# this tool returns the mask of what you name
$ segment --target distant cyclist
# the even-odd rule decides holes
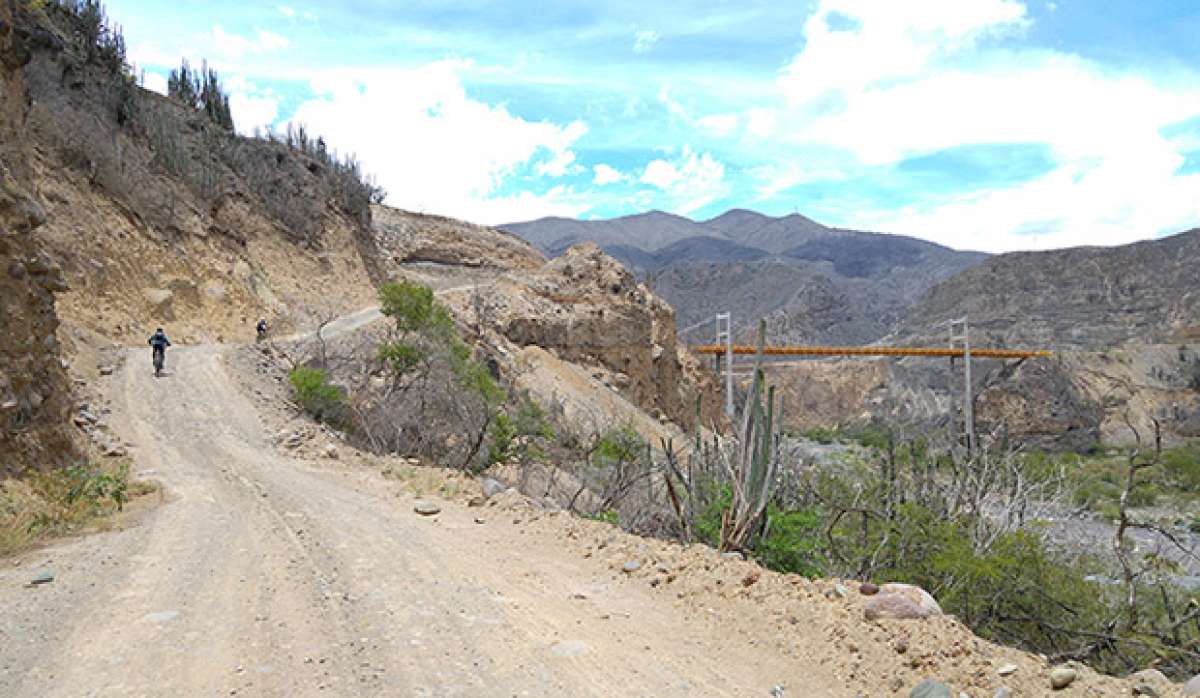
[[[260,342],[266,338],[267,330],[267,323],[265,319],[260,319],[256,326],[256,341]]]
[[[152,354],[156,377],[161,374],[165,360],[165,349],[172,345],[162,328],[158,328],[154,334],[150,338],[148,343],[152,348]]]

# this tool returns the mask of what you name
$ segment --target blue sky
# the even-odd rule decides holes
[[[1200,25],[1200,6],[1172,0],[822,0],[767,2],[390,2],[381,0],[175,3],[111,0],[108,12],[124,27],[132,59],[148,73],[147,86],[162,89],[165,72],[182,57],[207,58],[226,78],[240,130],[302,122],[340,149],[355,152],[390,192],[389,204],[490,224],[548,216],[611,217],[659,208],[702,220],[738,206],[777,215],[798,212],[828,224],[910,234],[957,247],[994,251],[1127,242],[1200,226]]]

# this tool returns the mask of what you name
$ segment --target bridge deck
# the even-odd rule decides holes
[[[769,346],[764,349],[764,354],[770,356],[905,356],[928,357],[964,357],[963,348],[941,347],[924,348],[913,347],[860,346],[854,347],[823,346]],[[970,355],[974,358],[1020,359],[1050,357],[1052,352],[972,347]],[[691,347],[698,354],[725,355],[726,348],[722,345],[702,345]],[[757,353],[757,348],[747,345],[735,345],[732,352],[736,355],[753,355]]]

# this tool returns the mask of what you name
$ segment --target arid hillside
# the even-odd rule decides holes
[[[274,335],[313,328],[325,320],[373,305],[379,281],[441,269],[441,278],[471,276],[472,284],[500,282],[504,272],[514,272],[502,285],[512,293],[492,295],[486,323],[518,347],[538,346],[584,366],[581,373],[610,372],[613,389],[666,420],[690,424],[694,419],[694,391],[679,377],[689,358],[676,347],[673,312],[611,263],[592,254],[585,265],[547,265],[541,253],[515,236],[462,222],[371,205],[376,192],[352,160],[333,156],[319,137],[299,130],[257,139],[237,135],[200,98],[192,105],[139,88],[124,61],[118,33],[56,2],[44,6],[16,3],[6,29],[4,239],[6,302],[12,305],[1,341],[0,394],[6,438],[22,442],[22,457],[6,468],[14,472],[29,462],[69,458],[71,394],[65,365],[77,381],[91,381],[110,362],[99,353],[113,343],[139,345],[159,326],[178,344],[248,340],[258,319],[266,318]],[[477,307],[461,303],[455,306],[461,323],[478,322]],[[591,327],[591,340],[565,328]],[[618,291],[603,287],[614,273]]]
[[[1134,437],[1130,422],[1143,436],[1152,432],[1151,419],[1158,419],[1168,441],[1200,436],[1200,284],[1194,271],[1200,263],[1200,230],[1114,248],[1084,248],[999,255],[936,286],[903,317],[892,334],[880,342],[905,346],[945,345],[948,319],[969,317],[973,345],[1050,350],[1054,358],[1012,362],[975,360],[973,379],[980,432],[1005,432],[1045,447],[1085,450],[1100,442],[1129,443]],[[795,402],[792,413],[799,426],[831,426],[876,418],[921,429],[961,419],[962,371],[944,360],[910,359],[805,363],[777,371]]]

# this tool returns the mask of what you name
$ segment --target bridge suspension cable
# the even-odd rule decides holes
[[[764,355],[783,356],[898,356],[963,358],[966,353],[963,347],[902,347],[880,346],[768,346],[763,349]],[[1020,350],[997,348],[980,348],[972,347],[970,351],[971,358],[1021,359],[1050,357],[1053,353],[1043,350]],[[693,346],[691,350],[698,354],[711,355],[723,355],[729,351],[728,347],[714,344]],[[749,345],[734,345],[731,352],[735,355],[753,355],[757,353],[757,348]]]

